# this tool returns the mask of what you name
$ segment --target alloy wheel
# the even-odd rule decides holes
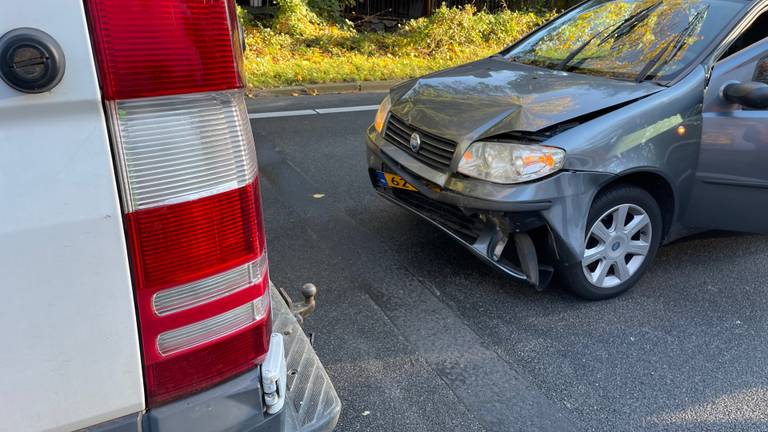
[[[585,249],[582,261],[582,268],[587,279],[591,284],[600,288],[612,288],[630,279],[641,267],[649,252],[653,233],[651,221],[647,213],[639,206],[632,204],[622,204],[611,209],[598,218],[590,229],[586,239]]]

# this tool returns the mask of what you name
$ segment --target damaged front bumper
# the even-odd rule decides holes
[[[524,280],[538,288],[544,288],[552,278],[555,264],[572,265],[581,261],[588,214],[591,203],[597,191],[612,178],[611,174],[591,172],[563,171],[543,179],[523,184],[503,185],[469,178],[450,172],[441,172],[424,165],[401,149],[390,144],[373,131],[369,130],[367,144],[369,173],[373,186],[382,197],[420,216],[440,228],[487,263],[513,277]],[[377,171],[391,172],[398,175],[417,188],[417,192],[390,188],[380,182]]]

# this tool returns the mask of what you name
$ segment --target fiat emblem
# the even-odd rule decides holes
[[[409,142],[411,150],[414,152],[418,152],[420,148],[421,144],[421,139],[420,135],[416,132],[414,132],[410,137],[410,142]]]

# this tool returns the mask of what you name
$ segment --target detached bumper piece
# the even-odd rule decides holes
[[[427,220],[447,233],[486,263],[511,276],[525,281],[538,289],[544,289],[550,282],[554,272],[552,266],[545,263],[552,261],[551,256],[554,249],[552,237],[546,225],[540,217],[533,213],[509,213],[459,207],[432,199],[418,192],[382,187],[372,171],[371,180],[379,195]],[[537,243],[546,247],[536,247]]]

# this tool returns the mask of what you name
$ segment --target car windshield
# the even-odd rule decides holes
[[[621,79],[668,81],[672,79],[698,57],[744,7],[744,2],[724,0],[597,0],[587,2],[558,18],[526,39],[502,53],[507,58],[516,62],[548,68]]]

